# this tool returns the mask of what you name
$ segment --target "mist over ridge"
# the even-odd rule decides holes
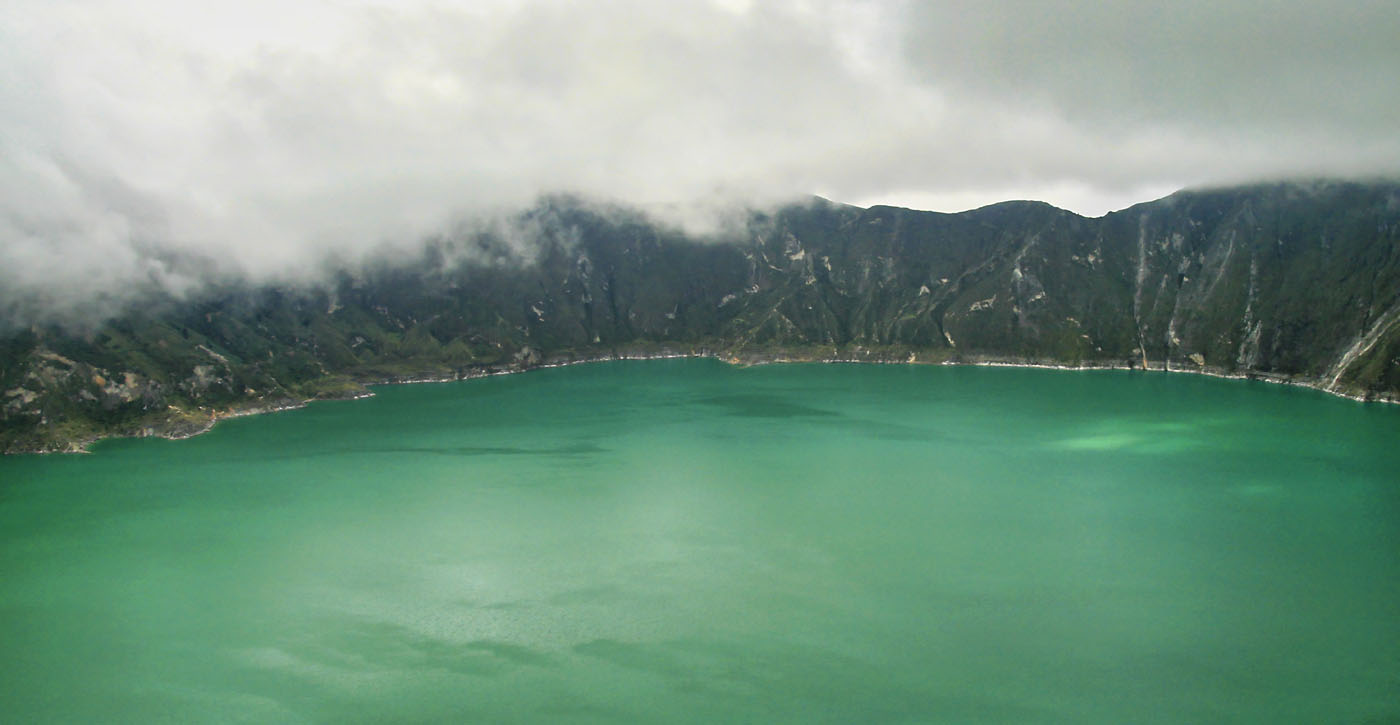
[[[19,0],[0,9],[0,307],[10,319],[103,318],[156,292],[184,300],[231,283],[299,284],[375,254],[414,256],[422,242],[483,214],[513,214],[553,190],[673,212],[691,205],[769,208],[810,193],[863,206],[882,204],[955,212],[1013,198],[1039,199],[1092,217],[1186,187],[1308,176],[1361,177],[1400,171],[1400,143],[1389,122],[1400,110],[1393,69],[1400,66],[1400,19],[1385,2],[1357,2],[1333,10],[1302,3],[1200,2],[1063,9],[1052,12],[1034,3],[772,2],[432,2],[201,3]]]

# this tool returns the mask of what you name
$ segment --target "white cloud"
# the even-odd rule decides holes
[[[153,1],[52,3],[15,0],[0,8],[0,305],[24,314],[116,304],[149,287],[188,289],[210,275],[294,278],[330,253],[345,259],[386,243],[406,245],[468,213],[527,203],[540,193],[561,191],[650,205],[727,198],[763,202],[811,192],[856,203],[906,203],[952,210],[1005,198],[1037,198],[1093,215],[1185,184],[1302,173],[1393,173],[1400,168],[1400,137],[1392,132],[1400,95],[1390,76],[1399,65],[1397,16],[1379,4],[1356,3],[1324,11],[1307,4],[1147,3],[1065,11],[1041,3],[679,2],[194,3]]]

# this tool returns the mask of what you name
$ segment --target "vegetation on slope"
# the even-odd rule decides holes
[[[1400,395],[1400,185],[1316,182],[1185,192],[1091,220],[1035,202],[1009,202],[959,214],[845,206],[818,200],[748,217],[746,228],[725,239],[696,240],[630,211],[552,197],[523,217],[535,231],[532,245],[522,250],[489,233],[433,240],[416,259],[383,261],[337,272],[323,284],[305,288],[223,287],[187,304],[152,304],[83,332],[57,327],[23,329],[0,340],[0,448],[10,451],[67,449],[104,435],[197,433],[220,415],[361,393],[366,382],[470,375],[615,354],[710,353],[725,356],[959,361],[1001,360],[1073,365],[1131,365],[1293,379],[1360,398]]]

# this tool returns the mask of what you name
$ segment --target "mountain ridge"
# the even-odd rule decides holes
[[[294,405],[306,399],[362,395],[366,383],[410,379],[452,379],[562,362],[623,356],[703,354],[753,363],[773,359],[1004,363],[1186,370],[1300,383],[1359,399],[1400,399],[1400,182],[1308,181],[1188,190],[1091,219],[1036,201],[1007,201],[953,214],[885,206],[855,207],[816,198],[772,210],[749,212],[738,229],[721,240],[702,240],[623,207],[598,207],[562,194],[524,213],[536,235],[525,255],[490,231],[433,240],[415,258],[350,267],[316,288],[236,285],[186,304],[170,302],[126,313],[82,334],[54,326],[34,327],[0,338],[0,447],[7,451],[69,450],[106,435],[186,435],[229,413]]]

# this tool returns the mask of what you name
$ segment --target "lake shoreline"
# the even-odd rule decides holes
[[[311,403],[326,400],[357,400],[372,397],[374,386],[456,382],[586,364],[627,360],[713,359],[738,367],[780,364],[868,364],[1022,368],[1073,371],[1115,370],[1190,374],[1230,380],[1251,380],[1310,389],[1360,403],[1400,404],[1400,397],[1387,395],[1369,396],[1331,387],[1322,380],[1255,371],[1237,372],[1209,366],[1173,367],[1169,361],[1149,361],[1146,367],[1133,360],[1108,360],[1071,364],[992,356],[946,356],[946,351],[925,351],[926,359],[919,359],[920,350],[887,351],[856,347],[842,354],[819,355],[816,350],[788,349],[757,351],[716,350],[703,346],[686,350],[664,347],[657,350],[629,350],[606,353],[559,354],[533,362],[519,361],[508,364],[398,376],[373,376],[355,380],[356,388],[337,394],[300,399],[288,397],[256,401],[222,410],[196,412],[180,410],[170,418],[123,430],[114,430],[63,442],[55,446],[4,451],[6,455],[65,453],[87,454],[90,446],[102,440],[118,438],[158,438],[181,441],[206,433],[223,420],[300,409]]]

